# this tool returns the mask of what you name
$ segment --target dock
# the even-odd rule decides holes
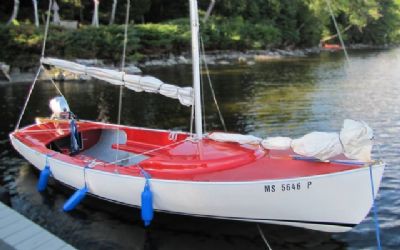
[[[45,250],[73,250],[76,249],[45,229],[31,221],[22,215],[0,202],[0,249],[5,250],[32,250],[36,249]]]

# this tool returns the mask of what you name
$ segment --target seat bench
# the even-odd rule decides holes
[[[159,148],[163,146],[133,141],[128,141],[124,144],[113,144],[112,147],[113,149],[117,149],[121,150],[138,154],[142,154],[144,153],[147,155],[154,155],[162,153],[169,149],[161,149],[157,150],[155,149]],[[156,150],[153,152],[148,152],[148,151]]]

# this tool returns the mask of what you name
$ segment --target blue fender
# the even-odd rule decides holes
[[[84,198],[88,190],[88,189],[85,184],[85,187],[77,190],[65,203],[63,207],[63,211],[66,212],[68,212],[74,209]]]
[[[39,180],[37,184],[37,189],[39,192],[43,192],[46,189],[48,181],[49,178],[51,173],[50,167],[47,162],[45,166],[42,170],[41,169]]]
[[[149,226],[152,220],[154,215],[153,204],[153,194],[152,194],[148,180],[146,180],[146,183],[143,191],[141,195],[141,215],[142,219],[144,222],[145,227]]]

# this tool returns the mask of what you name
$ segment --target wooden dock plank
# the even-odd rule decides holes
[[[4,238],[5,241],[9,244],[13,246],[14,246],[21,243],[22,242],[30,240],[33,237],[41,232],[41,228],[38,226],[33,224],[31,225],[30,225],[26,228],[20,231],[9,236]]]
[[[77,250],[70,245],[67,245],[59,249],[56,250]]]
[[[17,212],[6,206],[0,202],[0,239],[4,244],[8,245],[14,249],[20,250],[47,249],[55,249],[74,250],[74,248],[49,232],[37,225],[33,222],[29,220]]]
[[[0,222],[4,220],[9,219],[11,217],[17,217],[13,215],[15,214],[8,210],[2,210],[4,211],[0,211]]]
[[[22,218],[20,217],[14,216],[10,215],[12,216],[7,216],[6,218],[2,219],[0,219],[0,229],[5,228],[12,224],[14,224],[22,220]]]
[[[12,221],[16,222],[21,219],[21,215],[20,217],[19,214],[11,209],[0,202],[0,228],[4,227],[8,223],[11,221]]]
[[[12,210],[6,209],[5,208],[1,206],[0,209],[0,219],[6,218],[8,215],[12,214]]]
[[[45,242],[44,243],[37,246],[36,247],[35,249],[40,250],[45,249],[49,249],[56,250],[61,248],[68,244],[58,238],[53,238],[49,241]]]
[[[24,220],[21,220],[16,223],[8,225],[10,226],[5,227],[0,230],[0,238],[4,239],[5,238],[22,230],[26,228],[31,225]]]
[[[40,232],[36,234],[32,237],[27,240],[16,245],[15,246],[16,249],[19,250],[29,250],[34,249],[38,246],[51,240],[54,236],[49,233],[46,231],[40,231]]]

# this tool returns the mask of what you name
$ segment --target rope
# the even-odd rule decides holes
[[[382,161],[381,145],[380,143],[379,143],[380,142],[376,143],[378,151],[378,160],[381,161]]]
[[[344,52],[347,63],[350,65],[350,60],[348,55],[347,50],[345,45],[340,31],[335,17],[332,9],[331,6],[330,0],[325,0],[327,5],[332,19],[336,30],[342,47]]]
[[[46,75],[48,80],[50,80],[53,85],[56,89],[59,94],[65,99],[66,99],[62,92],[61,91],[58,87],[53,79],[46,69],[45,66],[44,68],[42,64],[41,66],[43,70],[44,70],[45,74]]]
[[[205,52],[204,45],[202,37],[200,37],[201,47],[203,53],[202,54],[204,64],[208,80],[209,85],[214,103],[215,103],[220,120],[225,132],[227,132],[227,128],[221,111],[217,101],[215,93],[210,76],[208,67],[205,55]]]
[[[269,250],[273,250],[272,249],[269,244],[264,234],[259,225],[260,224],[256,224],[261,237]]]
[[[41,68],[41,66],[40,66],[34,79],[34,80],[31,85],[29,90],[28,95],[25,101],[23,108],[21,112],[18,120],[14,130],[15,131],[19,129],[20,123],[25,112],[26,108],[31,96],[33,90],[40,74]]]
[[[121,71],[124,71],[125,69],[126,55],[126,51],[128,39],[127,33],[128,31],[128,27],[130,16],[129,14],[130,10],[130,0],[127,0],[126,16],[124,30],[124,38],[123,49],[122,60],[121,67]]]
[[[373,214],[374,221],[375,225],[376,238],[377,244],[377,249],[380,250],[382,249],[381,245],[380,234],[380,227],[377,212],[377,207],[375,203],[375,192],[373,178],[372,171],[372,167],[373,166],[369,165],[370,179],[372,196]]]
[[[87,187],[86,174],[86,170],[89,166],[90,165],[85,165],[83,169],[83,171],[84,177],[83,175],[84,179],[84,187]]]

